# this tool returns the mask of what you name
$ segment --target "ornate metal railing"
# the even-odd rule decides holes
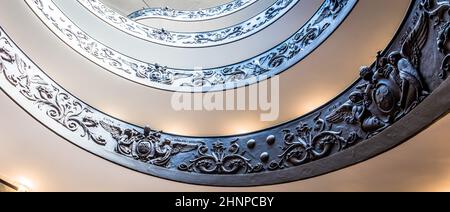
[[[350,88],[341,95],[310,114],[284,124],[258,132],[227,137],[201,138],[186,137],[155,131],[147,127],[141,128],[124,122],[107,115],[89,106],[69,93],[44,74],[12,41],[1,29],[0,36],[0,85],[2,90],[39,121],[69,141],[91,152],[116,163],[138,171],[173,180],[197,184],[231,186],[246,186],[279,183],[308,178],[330,172],[365,160],[396,146],[410,138],[450,111],[450,84],[449,73],[450,41],[449,0],[414,0],[403,25],[387,49],[379,53],[374,64],[369,67],[363,66],[359,72],[361,78]]]
[[[158,18],[170,20],[187,22],[200,21],[205,21],[219,18],[227,16],[242,10],[248,7],[259,0],[235,0],[228,3],[213,7],[205,9],[193,10],[178,10],[167,7],[159,8],[144,8],[136,11],[127,16],[128,18],[135,21],[145,19]]]
[[[125,55],[110,48],[97,41],[79,28],[66,17],[51,0],[46,1],[36,0],[25,0],[37,15],[57,36],[76,51],[90,60],[113,73],[140,84],[164,90],[194,92],[215,91],[239,87],[258,82],[260,76],[269,77],[281,73],[297,63],[327,39],[332,33],[345,19],[356,4],[358,0],[326,0],[312,18],[293,35],[285,41],[266,52],[238,63],[220,67],[201,70],[189,69],[177,69],[154,63],[143,62]]]
[[[227,44],[250,36],[260,31],[273,23],[293,8],[300,0],[278,0],[266,10],[248,20],[233,26],[217,30],[204,32],[179,32],[169,31],[165,29],[160,29],[144,25],[127,18],[105,5],[99,0],[78,0],[79,3],[102,20],[120,30],[131,35],[147,41],[163,45],[178,47],[187,47],[191,48],[204,47],[208,47]]]

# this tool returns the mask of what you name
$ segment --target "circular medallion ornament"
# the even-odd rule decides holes
[[[399,101],[399,94],[398,91],[400,90],[395,87],[399,87],[393,83],[386,80],[382,80],[381,82],[377,84],[376,89],[375,89],[373,98],[380,111],[386,114],[390,114],[391,113],[395,110],[397,106],[397,102]]]

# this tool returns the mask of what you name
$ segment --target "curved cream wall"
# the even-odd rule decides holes
[[[24,51],[28,55],[57,82],[64,86],[67,90],[94,107],[119,118],[142,126],[147,124],[156,129],[171,133],[200,136],[215,135],[226,135],[259,130],[287,121],[304,114],[323,104],[341,92],[358,77],[359,66],[371,64],[377,51],[384,49],[396,31],[409,5],[409,0],[380,0],[376,1],[360,1],[351,15],[337,31],[324,44],[296,66],[280,75],[280,119],[270,122],[260,122],[260,112],[250,111],[243,112],[233,111],[195,112],[191,111],[177,112],[172,109],[171,104],[172,93],[148,88],[128,81],[116,76],[88,61],[67,47],[42,24],[35,15],[31,13],[23,1],[9,1],[3,4],[2,9],[9,12],[0,13],[0,24]],[[228,57],[232,52],[219,53]],[[387,3],[390,7],[386,8]]]
[[[57,136],[33,119],[1,92],[0,97],[1,110],[0,135],[2,135],[0,153],[0,176],[5,176],[10,179],[19,181],[25,179],[32,183],[31,187],[32,191],[203,191],[228,191],[233,192],[252,191],[256,192],[273,191],[450,191],[450,144],[447,140],[450,136],[450,116],[446,117],[428,129],[406,143],[392,150],[366,162],[326,175],[312,179],[280,185],[248,188],[222,188],[188,185],[165,180],[138,173],[109,162],[78,148]]]
[[[233,192],[250,191],[450,191],[450,142],[450,119],[449,115],[401,146],[366,162],[317,178],[286,184],[253,188],[220,188],[189,185],[168,181],[138,173],[111,163],[76,147],[56,135],[32,118],[2,92],[0,92],[1,117],[0,128],[0,175],[19,181],[23,178],[29,180],[33,191],[229,191]],[[257,121],[258,115],[253,113],[202,113],[176,113],[167,108],[170,93],[142,87],[113,75],[86,60],[68,48],[49,32],[26,7],[22,1],[10,0],[2,3],[0,10],[0,24],[33,60],[67,89],[87,102],[107,112],[133,122],[143,124],[151,121],[152,126],[169,131],[195,135],[219,133],[229,134],[238,132],[263,128],[275,123],[261,123]],[[290,119],[306,112],[325,102],[337,94],[356,78],[358,66],[365,64],[370,64],[376,51],[384,48],[397,28],[409,1],[405,0],[380,0],[376,1],[361,1],[351,16],[327,42],[305,60],[292,69],[282,74],[282,92],[281,96],[283,115],[278,122]],[[385,8],[388,3],[391,7]]]
[[[285,40],[292,35],[312,16],[322,3],[324,1],[310,0],[304,0],[292,8],[290,12],[265,29],[251,36],[229,44],[219,46],[203,48],[186,48],[170,47],[142,40],[119,30],[107,24],[87,10],[81,5],[75,1],[56,0],[58,6],[78,27],[97,40],[109,47],[124,54],[143,61],[153,63],[157,62],[162,65],[174,68],[189,68],[191,69],[200,67],[205,68],[218,67],[243,61],[260,54],[272,48]]]

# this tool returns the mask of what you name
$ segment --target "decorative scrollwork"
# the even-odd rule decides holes
[[[279,155],[280,161],[272,161],[269,166],[270,171],[291,166],[298,166],[327,156],[332,152],[340,151],[354,144],[358,138],[355,132],[350,133],[349,139],[347,139],[341,136],[343,132],[332,131],[331,126],[327,126],[326,120],[321,119],[320,115],[315,118],[312,126],[305,123],[300,123],[298,127],[297,126],[294,133],[290,129],[283,130],[284,136],[284,145],[282,154]]]
[[[39,110],[44,114],[58,123],[65,128],[73,132],[81,131],[81,137],[86,137],[91,140],[100,145],[106,145],[107,143],[105,139],[89,130],[89,127],[97,124],[88,120],[88,119],[82,115],[91,111],[91,110],[78,101],[74,100],[69,94],[62,92],[59,88],[48,83],[40,75],[28,73],[31,67],[21,58],[16,55],[12,55],[5,47],[0,47],[0,68],[6,80],[13,86],[18,89],[18,92],[24,96],[29,101],[36,105]],[[11,64],[15,64],[17,71],[13,72],[9,72],[6,66],[5,62]],[[2,40],[6,46],[12,47],[9,41],[2,36]]]
[[[441,68],[442,72],[440,76],[443,80],[447,75],[450,70],[450,23],[449,19],[450,11],[450,3],[447,1],[439,2],[436,0],[424,0],[421,5],[430,17],[435,20],[435,27],[440,27],[439,32],[437,39],[438,49],[442,54],[446,55],[442,63]]]
[[[199,138],[173,135],[155,131],[147,127],[140,128],[116,119],[86,105],[82,101],[71,95],[47,76],[0,30],[0,85],[3,90],[38,120],[68,140],[107,159],[142,172],[180,181],[193,183],[217,185],[257,185],[301,179],[326,173],[364,160],[382,152],[403,141],[402,140],[384,141],[389,130],[397,128],[409,120],[401,120],[412,113],[421,114],[421,109],[417,108],[426,98],[430,98],[427,105],[435,99],[448,97],[437,94],[448,94],[449,78],[439,79],[441,60],[448,63],[448,36],[447,31],[448,13],[440,20],[431,12],[450,1],[416,0],[399,34],[385,52],[379,52],[375,63],[370,67],[362,67],[360,71],[361,79],[339,97],[311,114],[279,126],[259,132],[235,136],[231,142],[224,142],[229,137]],[[448,100],[439,100],[431,104],[439,104],[437,115],[447,113],[450,106]],[[337,161],[331,165],[326,163],[331,159],[348,157],[351,153],[351,161]],[[437,118],[424,116],[419,118],[432,122]],[[422,123],[412,123],[414,128],[425,127]],[[418,132],[412,129],[405,137],[413,135]],[[233,177],[246,180],[235,182]],[[296,176],[286,176],[290,173]]]
[[[100,43],[81,30],[66,17],[51,0],[47,1],[37,0],[24,0],[48,27],[66,43],[82,55],[108,70],[118,75],[144,85],[179,92],[195,92],[216,91],[243,86],[260,80],[260,76],[269,77],[280,73],[299,61],[309,53],[329,36],[345,18],[358,0],[326,0],[310,21],[289,39],[265,53],[236,64],[215,68],[201,70],[185,69],[175,69],[163,65],[146,63],[126,56]],[[168,36],[165,32],[159,36]]]
[[[204,21],[218,18],[226,16],[244,9],[258,1],[256,0],[234,0],[234,1],[218,6],[205,9],[187,11],[189,10],[178,10],[167,7],[161,8],[146,8],[138,10],[128,15],[128,18],[135,21],[145,19],[155,18],[159,18],[178,21],[183,21],[187,22],[192,21]]]
[[[135,129],[124,129],[107,123],[103,121],[99,121],[102,128],[111,134],[112,138],[117,141],[117,145],[115,151],[120,154],[151,164],[158,166],[167,166],[173,156],[179,153],[184,153],[196,150],[200,145],[195,143],[179,142],[174,142],[168,139],[162,140],[161,137],[161,132],[157,132],[146,126],[143,133],[139,132]]]
[[[417,106],[428,94],[426,90],[419,70],[421,58],[421,51],[427,41],[429,26],[429,19],[427,13],[423,12],[420,17],[413,31],[409,34],[402,47],[402,51],[393,51],[387,57],[383,57],[379,54],[374,68],[366,67],[361,67],[360,76],[365,82],[364,84],[357,86],[356,90],[351,94],[348,101],[340,106],[325,118],[326,120],[336,124],[344,122],[348,124],[357,124],[364,133],[368,133],[368,137],[375,135],[398,120]]]
[[[446,55],[442,63],[441,68],[443,72],[441,74],[441,78],[445,78],[446,77],[448,72],[450,72],[450,41],[449,43],[450,37],[450,22],[447,22],[445,26],[441,31],[439,35],[438,41],[439,49],[442,53]]]
[[[263,164],[259,163],[253,166],[250,162],[251,160],[243,156],[246,152],[240,153],[240,147],[237,140],[233,140],[230,145],[227,149],[222,141],[217,141],[212,144],[212,148],[210,149],[207,144],[202,145],[198,150],[198,155],[188,163],[181,163],[178,167],[179,170],[191,172],[195,172],[207,174],[229,174],[248,173],[252,173],[259,172],[263,170]]]
[[[176,32],[147,26],[131,20],[105,5],[99,0],[78,0],[78,2],[91,12],[104,21],[122,31],[139,38],[148,41],[164,45],[179,47],[189,47],[191,48],[221,45],[236,41],[252,35],[258,32],[274,22],[284,15],[301,0],[278,0],[266,10],[248,20],[233,26],[217,30],[205,32]],[[224,8],[228,9],[232,8]]]
[[[145,126],[143,133],[134,128],[123,128],[116,126],[116,121],[104,121],[109,119],[101,116],[97,110],[91,108],[69,94],[51,81],[30,62],[25,59],[18,53],[14,54],[8,49],[14,48],[8,38],[3,35],[0,30],[0,34],[3,45],[0,49],[0,68],[6,81],[16,89],[18,93],[24,97],[36,107],[35,109],[59,124],[65,129],[77,134],[81,138],[86,138],[102,146],[111,145],[114,143],[114,151],[122,155],[150,164],[163,167],[168,166],[171,159],[176,154],[189,152],[195,150],[199,147],[199,143],[193,143],[173,141],[168,139],[161,139],[161,132],[156,132]],[[112,137],[113,142],[108,137]],[[105,131],[111,135],[105,134]],[[12,49],[17,52],[17,49]]]

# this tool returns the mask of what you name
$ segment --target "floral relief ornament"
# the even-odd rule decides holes
[[[100,43],[81,30],[64,15],[51,0],[47,1],[37,0],[25,0],[30,7],[47,26],[66,43],[79,53],[109,71],[132,81],[148,86],[168,90],[183,92],[196,92],[215,91],[234,88],[253,83],[263,75],[269,77],[280,73],[299,61],[330,35],[356,4],[357,0],[326,0],[311,20],[294,35],[284,42],[265,53],[239,63],[215,68],[201,70],[189,69],[176,69],[156,63],[146,63],[122,54]]]
[[[304,165],[320,161],[364,142],[370,144],[368,140],[375,137],[411,112],[441,84],[448,79],[447,75],[443,76],[441,72],[447,72],[449,37],[448,31],[449,1],[422,0],[414,2],[414,12],[402,30],[404,39],[397,39],[387,52],[379,53],[373,66],[360,68],[361,79],[340,97],[316,111],[313,115],[308,115],[283,125],[255,133],[235,136],[231,139],[226,137],[210,138],[194,138],[168,134],[152,130],[148,127],[140,128],[116,119],[90,107],[66,91],[46,75],[18,48],[0,28],[0,85],[2,90],[39,121],[66,139],[88,150],[113,161],[140,171],[170,178],[200,183],[191,176],[202,178],[205,174],[215,178],[231,175],[252,176],[281,171],[280,169],[298,171]],[[425,55],[432,55],[438,59],[424,65]],[[177,173],[169,176],[153,172],[161,169]],[[177,176],[193,173],[185,179]],[[277,178],[269,182],[281,182]],[[262,155],[259,159],[254,155]],[[216,181],[214,183],[224,185]],[[268,138],[263,142],[264,137]]]

